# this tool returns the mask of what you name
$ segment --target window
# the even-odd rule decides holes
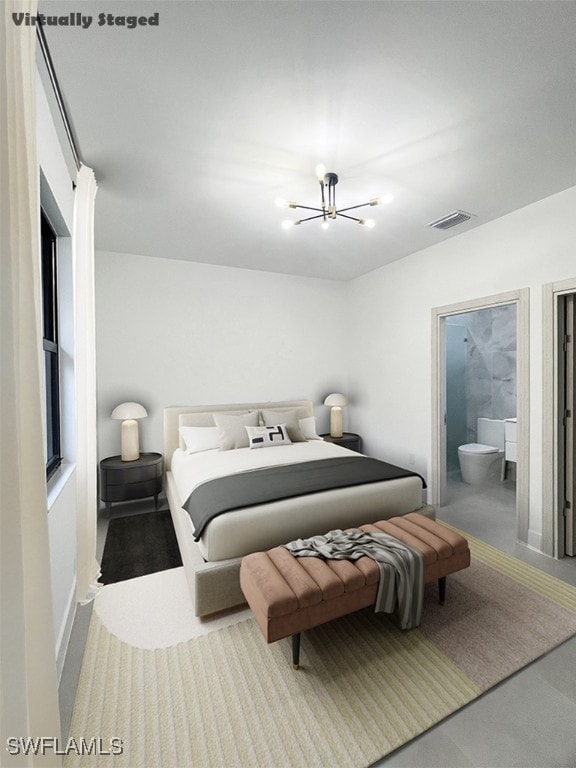
[[[43,344],[46,412],[46,474],[48,479],[61,464],[60,411],[60,386],[59,363],[58,327],[57,276],[57,237],[44,212],[41,213],[41,255]]]

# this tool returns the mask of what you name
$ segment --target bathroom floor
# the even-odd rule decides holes
[[[459,470],[448,472],[447,485],[447,503],[438,510],[438,518],[447,522],[483,540],[509,552],[513,552],[516,545],[516,484],[511,472],[506,480],[480,486],[472,486],[463,482]]]

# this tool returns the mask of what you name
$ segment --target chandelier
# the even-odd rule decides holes
[[[375,220],[356,217],[348,214],[347,212],[368,206],[373,206],[390,203],[394,197],[390,194],[374,198],[365,203],[338,209],[336,204],[335,189],[339,176],[333,172],[326,172],[325,165],[319,164],[315,170],[321,192],[321,207],[313,207],[286,200],[280,198],[276,199],[276,205],[281,208],[300,209],[317,212],[316,214],[295,220],[286,219],[282,223],[282,228],[287,229],[305,222],[321,218],[321,225],[323,229],[328,229],[331,220],[341,217],[354,221],[369,228],[374,228]]]

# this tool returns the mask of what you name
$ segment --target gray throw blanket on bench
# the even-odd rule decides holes
[[[402,543],[394,537],[380,532],[366,532],[359,530],[343,531],[339,529],[307,539],[299,539],[284,545],[295,557],[311,556],[326,559],[341,559],[356,560],[363,556],[367,556],[375,560],[380,568],[380,581],[375,607],[375,612],[393,613],[397,606],[397,613],[402,630],[419,626],[421,619],[424,585],[424,561],[421,552]]]

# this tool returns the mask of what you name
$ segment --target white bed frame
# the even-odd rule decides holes
[[[204,616],[246,603],[239,584],[239,571],[241,558],[216,561],[206,561],[193,537],[193,527],[189,514],[181,507],[185,499],[180,499],[171,470],[171,459],[174,452],[179,446],[179,417],[184,414],[206,414],[221,412],[262,409],[303,408],[309,415],[313,415],[313,403],[308,400],[290,401],[169,407],[164,410],[164,450],[166,477],[165,487],[180,551],[189,587],[194,603],[196,616]],[[379,517],[377,512],[362,522],[372,522],[379,519],[416,510],[434,519],[436,513],[432,507],[422,506],[421,497],[418,503],[414,495],[413,478],[388,481],[383,484],[382,501],[387,511]],[[405,502],[409,491],[403,491],[403,485],[411,482],[410,503]],[[294,538],[299,536],[295,531]]]

